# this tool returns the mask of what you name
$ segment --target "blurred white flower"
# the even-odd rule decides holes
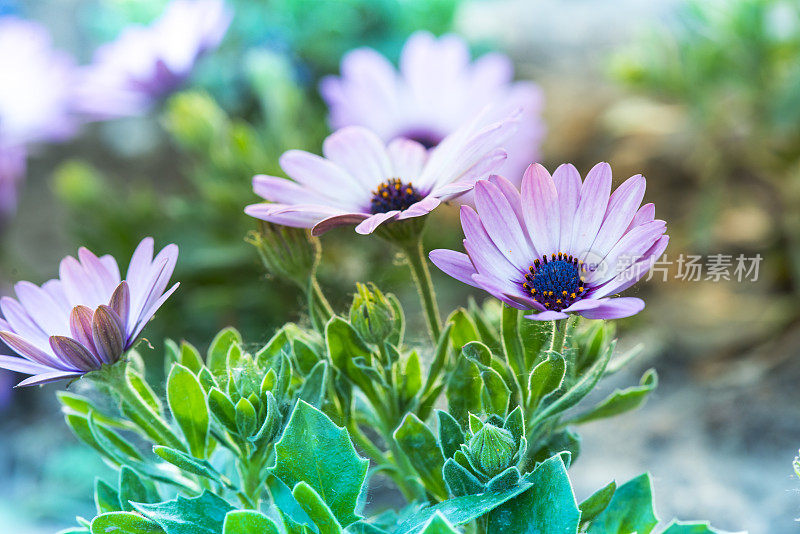
[[[10,16],[0,18],[0,72],[4,73],[0,85],[0,147],[18,146],[36,142],[63,140],[75,132],[77,123],[70,109],[71,87],[74,71],[73,59],[66,53],[53,49],[49,32],[39,24]]]
[[[125,29],[115,41],[103,45],[97,49],[92,64],[81,69],[75,95],[75,105],[77,110],[97,120],[136,115],[146,112],[154,101],[179,88],[189,76],[198,58],[205,52],[218,46],[225,34],[232,19],[232,13],[222,0],[173,0],[168,5],[161,17],[148,26],[131,26]]]

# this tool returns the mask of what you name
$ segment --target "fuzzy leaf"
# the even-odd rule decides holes
[[[155,446],[153,449],[154,453],[169,463],[188,473],[208,478],[216,481],[220,481],[219,474],[207,460],[200,460],[178,450],[163,446]]]
[[[167,398],[170,411],[181,429],[188,444],[191,454],[198,458],[205,458],[207,449],[209,429],[209,414],[204,391],[194,374],[187,367],[177,364],[172,368],[167,381]]]
[[[660,534],[722,534],[721,532],[711,528],[708,522],[684,522],[674,521]]]
[[[462,307],[452,313],[447,322],[453,324],[450,334],[450,340],[456,352],[460,352],[463,346],[472,341],[480,341],[480,336],[475,324],[467,312]]]
[[[239,344],[243,341],[241,335],[234,327],[229,327],[220,331],[211,342],[207,355],[207,365],[214,375],[218,377],[226,375],[226,367],[227,355],[232,344]]]
[[[657,386],[658,380],[656,370],[650,369],[642,376],[639,386],[634,386],[620,390],[620,389],[615,390],[611,395],[587,412],[580,415],[572,419],[569,423],[578,424],[600,419],[612,417],[637,408],[645,401],[647,397]]]
[[[345,429],[338,427],[324,414],[301,399],[296,405],[281,438],[275,445],[276,463],[271,472],[285,484],[293,488],[298,482],[305,482],[317,492],[342,526],[346,526],[359,519],[356,509],[366,475],[369,461],[358,456]]]
[[[657,519],[653,506],[652,489],[651,480],[649,474],[643,474],[618,487],[607,507],[592,521],[587,530],[587,534],[628,534],[632,532],[639,534],[649,534],[657,524]]]
[[[94,498],[96,506],[97,514],[100,515],[108,512],[121,511],[122,508],[120,502],[118,491],[114,488],[99,478],[95,480],[95,487]]]
[[[301,481],[292,489],[292,494],[299,504],[312,520],[321,532],[333,534],[341,534],[342,528],[331,510],[315,490],[305,482]]]
[[[257,511],[247,510],[235,510],[228,513],[225,518],[222,534],[279,534],[279,530],[273,521],[263,514]]]
[[[581,511],[581,524],[590,522],[602,512],[609,504],[616,490],[616,482],[612,480],[609,484],[597,491],[581,503],[579,507]]]
[[[421,534],[459,534],[459,531],[455,529],[451,523],[441,514],[437,512],[425,526],[421,532]]]
[[[156,523],[168,534],[218,534],[222,531],[226,514],[234,509],[225,500],[206,490],[201,496],[191,499],[179,496],[174,500],[153,504],[132,503],[136,510],[150,520]]]
[[[326,342],[329,355],[334,366],[338,369],[346,372],[348,366],[348,362],[357,357],[370,358],[370,351],[364,344],[354,329],[346,321],[339,317],[333,316],[326,326]]]
[[[328,364],[325,360],[317,362],[306,378],[298,397],[299,398],[318,408],[321,407],[326,395],[326,388],[328,373]]]
[[[91,522],[91,534],[145,534],[162,533],[165,531],[156,523],[135,513],[129,512],[110,512],[98,516]]]
[[[448,413],[442,410],[437,410],[437,415],[439,439],[440,447],[445,458],[452,458],[457,450],[459,450],[461,445],[465,443],[465,435],[459,423]]]
[[[489,515],[487,532],[501,532],[505,534],[524,534],[534,532],[553,534],[576,534],[579,524],[580,514],[567,473],[566,468],[560,456],[555,456],[536,466],[535,470],[524,478],[533,485],[529,489],[514,499],[493,510]]]
[[[452,458],[449,458],[445,463],[443,469],[443,476],[449,492],[453,497],[460,497],[466,495],[472,495],[481,493],[485,490],[485,486],[469,471]]]
[[[127,466],[123,466],[120,471],[119,476],[119,499],[123,511],[130,512],[134,510],[130,502],[151,502],[151,499],[158,498],[148,488],[136,472]]]
[[[181,343],[178,363],[189,369],[191,371],[197,375],[203,366],[203,360],[198,350],[193,345],[183,340]]]
[[[554,353],[550,353],[547,359],[538,364],[531,372],[528,379],[528,395],[529,409],[534,412],[542,401],[552,393],[559,389],[565,376],[566,366],[564,359],[561,355]]]
[[[442,477],[442,469],[444,465],[444,459],[441,451],[431,430],[415,415],[408,413],[404,418],[400,425],[394,432],[394,438],[424,482],[426,488],[439,498],[446,498],[448,493]]]
[[[478,495],[471,495],[450,499],[422,509],[406,518],[402,524],[394,530],[394,534],[419,534],[430,519],[439,513],[454,525],[459,525],[471,522],[475,519],[482,516],[525,491],[531,487],[531,483],[523,481],[520,485],[504,492],[497,493],[488,491]]]

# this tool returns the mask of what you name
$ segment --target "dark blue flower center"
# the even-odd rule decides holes
[[[543,256],[541,260],[536,259],[529,268],[529,272],[525,274],[525,280],[522,285],[525,291],[548,310],[561,311],[580,299],[585,290],[583,276],[585,269],[583,263],[570,255],[559,254],[551,254],[550,258]]]
[[[384,213],[395,210],[401,211],[409,208],[409,207],[424,198],[410,183],[403,183],[399,178],[394,178],[381,183],[373,193],[373,197],[371,201],[371,213],[375,214],[380,213]]]

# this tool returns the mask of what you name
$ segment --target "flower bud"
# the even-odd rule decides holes
[[[512,465],[515,459],[518,448],[516,441],[509,431],[487,423],[470,439],[468,448],[473,464],[478,467],[489,477],[493,477]]]
[[[319,240],[311,235],[307,230],[273,224],[260,220],[260,231],[252,232],[247,236],[246,240],[257,248],[265,267],[270,274],[292,281],[305,291],[309,288],[309,281],[315,273],[319,261],[321,249]]]
[[[382,343],[394,332],[397,325],[397,320],[395,310],[390,301],[374,284],[365,285],[359,283],[351,306],[349,315],[352,326],[363,340],[369,343],[376,344]]]

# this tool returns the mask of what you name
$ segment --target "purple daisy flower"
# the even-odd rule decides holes
[[[74,66],[72,58],[67,54],[53,48],[51,38],[46,29],[39,24],[12,16],[0,17],[0,72],[4,73],[0,87],[0,146],[7,147],[47,141],[58,141],[66,139],[76,131],[77,124],[70,108]]]
[[[0,368],[33,375],[20,383],[18,387],[44,383],[65,378],[75,378],[119,360],[123,353],[132,347],[146,324],[165,301],[179,287],[177,283],[165,292],[177,260],[178,248],[173,244],[167,246],[153,259],[153,239],[148,237],[141,242],[132,256],[125,281],[121,279],[117,261],[109,255],[98,257],[84,247],[79,250],[78,259],[68,256],[61,261],[59,279],[51,280],[39,287],[29,282],[18,282],[15,287],[16,298],[2,297],[0,305],[4,319],[0,319],[0,338],[21,357],[0,356]]]
[[[350,126],[337,131],[324,140],[322,157],[301,150],[290,150],[280,157],[280,166],[291,179],[260,175],[253,178],[253,191],[272,203],[255,204],[245,207],[245,213],[259,219],[288,226],[311,228],[314,235],[319,235],[335,227],[355,224],[357,233],[370,234],[387,221],[397,221],[426,215],[442,202],[471,190],[476,180],[489,175],[504,162],[507,153],[500,147],[514,131],[517,121],[513,116],[481,128],[483,121],[480,117],[443,140],[436,148],[429,150],[416,141],[400,138],[386,144],[374,133],[364,127]]]
[[[233,15],[222,0],[172,0],[160,18],[148,26],[130,26],[114,41],[101,46],[96,52],[92,64],[82,69],[76,92],[75,106],[80,111],[97,120],[138,115],[147,111],[153,102],[179,88],[189,76],[198,58],[205,52],[217,47],[226,33]]]
[[[541,90],[536,84],[526,81],[513,82],[514,68],[509,58],[499,53],[488,53],[471,62],[469,47],[463,39],[455,35],[448,35],[438,38],[422,30],[413,34],[407,41],[401,53],[398,70],[382,55],[370,48],[356,49],[345,55],[341,63],[341,77],[328,76],[320,83],[320,92],[330,108],[330,125],[336,129],[351,125],[365,126],[375,132],[385,141],[400,137],[415,140],[428,147],[435,146],[458,128],[471,121],[473,117],[488,105],[493,111],[485,117],[488,122],[496,121],[515,109],[522,109],[517,134],[504,146],[510,156],[501,171],[510,176],[521,176],[528,164],[538,159],[539,144],[544,134],[544,127],[540,115],[542,104]]]
[[[645,179],[640,174],[629,178],[611,194],[611,167],[606,163],[598,163],[588,174],[584,182],[571,164],[561,165],[552,176],[539,164],[529,166],[522,180],[521,193],[507,180],[498,176],[477,183],[474,190],[476,209],[462,205],[461,217],[466,254],[448,250],[435,250],[430,253],[430,260],[445,273],[469,285],[483,289],[508,305],[519,309],[534,310],[527,318],[538,320],[564,319],[572,312],[591,319],[613,319],[633,315],[645,308],[642,299],[628,297],[608,298],[632,286],[645,274],[667,247],[666,222],[655,219],[655,209],[652,203],[640,207],[645,191]]]

